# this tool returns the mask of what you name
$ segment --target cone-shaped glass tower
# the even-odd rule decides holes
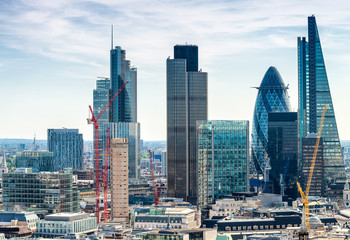
[[[284,83],[281,76],[278,71],[275,67],[271,66],[265,74],[260,86],[258,89],[259,91],[257,96],[253,118],[252,135],[252,159],[256,169],[259,174],[263,173],[266,166],[267,151],[268,129],[268,113],[276,111],[279,112],[286,112],[290,111],[290,104],[288,95],[287,88]]]
[[[298,93],[299,105],[298,111],[299,117],[298,125],[299,131],[299,141],[309,133],[317,133],[321,117],[322,111],[325,105],[328,105],[323,126],[322,137],[324,140],[324,189],[324,193],[330,193],[330,188],[333,183],[345,182],[345,174],[344,163],[338,133],[334,110],[328,80],[322,50],[315,17],[311,15],[308,19],[308,43],[305,37],[298,39],[298,67],[299,89]],[[300,154],[298,159],[301,159]],[[301,153],[301,148],[299,152]]]

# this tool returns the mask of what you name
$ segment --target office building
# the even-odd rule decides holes
[[[47,142],[48,146],[48,151],[54,153],[54,171],[58,171],[66,168],[79,169],[83,169],[83,135],[79,133],[78,129],[48,129],[48,138]]]
[[[45,216],[45,219],[37,221],[37,230],[34,236],[38,238],[38,237],[49,238],[66,238],[70,237],[76,239],[82,236],[82,234],[93,234],[97,232],[98,228],[97,222],[97,218],[89,216],[89,214],[85,213],[55,213],[57,214],[52,214]]]
[[[298,173],[298,147],[297,112],[270,112],[268,115],[268,144],[267,151],[270,161],[271,169],[269,172],[268,192],[278,194],[285,195],[294,199],[300,196],[297,189]]]
[[[182,198],[194,203],[196,202],[197,186],[196,131],[196,120],[207,120],[208,73],[197,71],[196,66],[198,66],[198,50],[198,46],[188,45],[178,45],[174,47],[174,59],[167,58],[167,172],[168,196]]]
[[[46,171],[50,172],[53,171],[54,167],[53,161],[53,154],[52,152],[44,151],[34,151],[28,150],[26,151],[18,152],[16,155],[16,168],[31,168],[33,173],[34,172],[39,172]]]
[[[118,138],[116,139],[111,139],[111,166],[110,170],[111,178],[110,182],[111,190],[111,206],[112,220],[115,221],[124,223],[128,222],[129,218],[129,206],[128,174],[128,140],[124,138]]]
[[[193,209],[182,207],[184,208],[177,207],[173,208],[164,208],[150,209],[150,211],[145,213],[138,212],[135,217],[134,228],[136,230],[142,230],[146,228],[157,229],[186,229],[197,228],[201,225],[200,222],[200,215],[196,213]]]
[[[79,201],[80,203],[79,192],[76,187],[73,186],[73,181],[71,169],[66,169],[64,173],[54,172],[49,172],[33,173],[30,168],[17,168],[15,172],[8,173],[3,175],[3,209],[6,211],[14,211],[19,210],[30,211],[45,210],[49,213],[70,212],[80,212]]]
[[[116,123],[112,122],[107,123],[101,123],[99,128],[100,132],[101,148],[100,154],[106,154],[107,131],[109,127],[109,135],[110,139],[115,138],[124,138],[128,140],[128,155],[129,177],[130,179],[139,177],[140,168],[139,170],[140,162],[140,123],[128,122],[118,122]],[[104,167],[104,157],[105,156],[101,155],[100,162],[100,172]]]
[[[311,183],[310,187],[309,196],[324,196],[325,192],[324,191],[324,151],[324,140],[325,139],[321,138],[319,143],[313,174]],[[302,158],[301,181],[301,185],[304,190],[306,189],[307,183],[310,173],[311,166],[317,139],[317,134],[309,134],[302,139]]]
[[[197,121],[197,134],[198,138],[197,142],[198,180],[198,192],[197,205],[200,207],[205,207],[209,204],[213,203],[218,199],[222,199],[225,195],[230,195],[234,192],[244,192],[248,191],[249,155],[249,121],[236,121],[214,120],[212,121]]]
[[[345,184],[345,171],[343,157],[340,144],[334,108],[331,95],[321,44],[315,17],[311,15],[308,19],[308,42],[305,37],[298,37],[298,80],[299,89],[298,94],[299,104],[298,108],[299,118],[299,135],[300,147],[303,138],[309,133],[318,133],[319,126],[324,105],[328,106],[325,117],[323,127],[322,136],[324,143],[324,185],[326,194],[331,192],[330,189],[332,184]],[[300,148],[300,155],[300,159],[302,152]]]
[[[284,83],[282,78],[278,71],[275,67],[271,66],[267,71],[264,76],[260,85],[261,86],[256,88],[259,90],[256,101],[254,110],[252,130],[252,160],[255,167],[257,173],[262,174],[267,166],[266,159],[267,161],[267,152],[268,130],[268,112],[289,112],[291,107],[290,106],[289,98],[287,88]]]
[[[108,103],[110,99],[110,90],[111,86],[109,78],[101,78],[97,80],[96,81],[96,89],[93,90],[93,112],[96,118],[97,118],[101,111]],[[99,119],[98,121],[99,123],[104,122],[108,122],[109,120],[109,109],[106,109],[105,111]]]
[[[0,211],[0,221],[1,225],[10,225],[13,220],[16,220],[18,224],[18,225],[27,226],[27,227],[30,231],[35,232],[36,230],[36,223],[39,219],[39,218],[35,213],[31,212],[16,212],[10,211],[12,212],[4,211]]]
[[[100,123],[99,130],[99,150],[100,154],[106,154],[107,146],[107,134],[108,126],[110,129],[109,135],[110,139],[115,138],[127,138],[129,146],[129,178],[138,178],[139,174],[140,154],[140,123],[137,122],[137,69],[131,65],[129,60],[126,60],[126,51],[119,46],[114,47],[116,48],[110,50],[110,78],[102,78],[96,81],[96,88],[94,91],[94,102],[93,111],[96,118],[104,107],[118,91],[119,88],[127,82],[129,82],[114,100],[108,109],[104,113],[98,121]],[[105,164],[105,156],[100,155],[99,159],[100,177]],[[110,179],[110,175],[108,172],[108,179]],[[103,181],[101,177],[99,181]]]
[[[131,66],[129,60],[126,60],[126,51],[119,46],[114,47],[116,48],[110,50],[110,61],[111,97],[115,94],[122,85],[129,81],[125,88],[112,103],[111,106],[110,122],[137,122],[137,69]]]

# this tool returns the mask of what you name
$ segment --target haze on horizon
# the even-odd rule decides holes
[[[92,140],[92,126],[86,123],[97,76],[109,76],[110,24],[115,25],[115,35],[114,44],[119,45],[126,50],[127,57],[138,70],[138,119],[141,124],[141,138],[145,140],[166,140],[166,57],[173,57],[173,45],[187,43],[199,45],[199,68],[208,73],[209,85],[209,119],[249,120],[251,125],[257,90],[250,87],[259,86],[268,66],[276,66],[285,83],[289,85],[289,94],[293,110],[297,111],[298,84],[297,79],[297,36],[307,36],[307,17],[315,13],[320,36],[340,136],[342,140],[350,139],[350,125],[346,122],[350,117],[347,101],[350,71],[350,5],[346,0],[333,2],[312,0],[307,2],[299,0],[290,2],[273,0],[261,2],[252,0],[242,1],[186,1],[94,0],[90,1],[72,0],[43,1],[37,0],[24,0],[10,1],[0,1],[0,109],[1,115],[0,138],[23,138],[32,139],[35,131],[37,139],[46,139],[47,128],[78,128],[84,135],[84,140]]]

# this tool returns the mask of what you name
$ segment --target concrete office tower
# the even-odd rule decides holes
[[[111,97],[115,94],[122,85],[129,81],[129,83],[125,88],[114,101],[111,106],[110,122],[137,122],[137,68],[130,66],[130,61],[126,59],[126,51],[121,48],[120,46],[116,46],[115,49],[111,49],[110,54],[110,61]]]
[[[79,169],[83,169],[83,135],[79,133],[79,129],[48,129],[48,151],[54,153],[54,171],[62,170],[66,168]]]
[[[268,115],[268,144],[267,151],[270,161],[271,169],[269,172],[269,177],[268,190],[267,192],[277,194],[285,195],[291,198],[296,199],[299,195],[297,188],[297,184],[299,174],[298,171],[298,147],[297,112],[270,112]]]
[[[198,185],[198,198],[197,205],[200,207],[205,207],[210,204],[215,203],[215,200],[224,198],[225,196],[230,195],[234,192],[244,192],[248,191],[249,161],[249,121],[236,121],[216,120],[214,121],[197,121],[197,137]]]
[[[266,166],[267,151],[268,129],[268,112],[290,112],[290,104],[288,95],[287,88],[284,83],[282,78],[278,71],[275,67],[271,66],[267,71],[264,76],[260,85],[257,89],[259,90],[256,101],[255,106],[253,118],[252,133],[252,159],[256,170],[258,174],[263,174]]]
[[[298,37],[298,71],[299,89],[298,93],[299,105],[298,114],[299,112],[299,135],[300,147],[303,138],[309,133],[317,133],[319,128],[322,112],[325,105],[328,105],[324,121],[322,136],[324,143],[324,180],[325,194],[331,193],[332,185],[345,183],[345,173],[344,162],[338,132],[334,109],[323,55],[315,17],[312,16],[308,18],[308,43],[305,38]],[[302,152],[300,148],[300,153]]]
[[[167,173],[168,197],[178,197],[193,203],[196,203],[197,185],[196,135],[196,120],[207,120],[207,112],[208,74],[201,71],[198,72],[195,66],[198,66],[198,47],[191,45],[178,45],[174,47],[174,59],[167,58]]]
[[[53,171],[54,167],[53,161],[54,163],[54,161],[52,152],[44,151],[33,151],[29,150],[27,151],[23,151],[16,154],[16,168],[31,168],[33,173],[34,172],[49,172]]]
[[[139,177],[140,155],[140,145],[139,147],[140,139],[140,123],[135,123],[121,122],[115,123],[109,122],[111,123],[101,123],[100,128],[101,149],[106,149],[106,138],[108,127],[111,129],[109,133],[110,139],[115,138],[124,138],[128,139],[128,163],[129,169],[128,174],[130,179]],[[104,158],[101,158],[100,165],[100,170],[102,170],[104,166]]]
[[[324,196],[324,149],[324,141],[322,137],[319,143],[313,175],[310,187],[309,196]],[[317,134],[310,134],[302,139],[302,161],[301,182],[302,189],[306,189],[308,178],[310,173],[311,165],[317,138]]]
[[[129,210],[128,175],[128,140],[123,138],[119,138],[115,139],[111,139],[111,164],[110,168],[111,178],[111,202],[112,220],[114,221],[126,223],[129,219]]]

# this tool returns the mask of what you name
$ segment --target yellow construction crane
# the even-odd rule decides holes
[[[320,140],[324,121],[326,111],[328,106],[326,105],[325,105],[322,113],[318,132],[315,146],[309,174],[306,187],[305,194],[303,191],[299,183],[297,181],[298,188],[302,198],[305,210],[306,222],[308,231],[310,230],[309,219],[309,206],[308,197],[309,193],[315,165],[316,161],[317,154]]]

